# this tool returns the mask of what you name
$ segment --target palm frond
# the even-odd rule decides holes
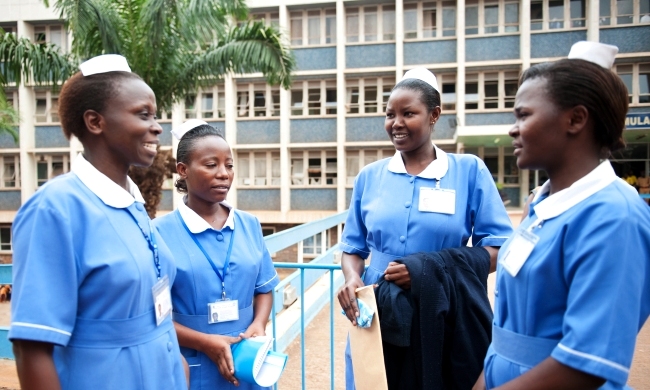
[[[266,26],[261,22],[249,22],[242,25],[233,27],[218,43],[210,47],[203,53],[195,57],[184,73],[195,77],[208,78],[212,75],[219,74],[224,74],[229,72],[244,73],[262,72],[270,84],[280,84],[287,90],[291,85],[291,73],[295,67],[295,60],[283,35],[274,26]]]
[[[19,113],[7,102],[6,97],[4,90],[0,87],[0,134],[6,133],[12,136],[13,139],[16,144],[18,143],[19,135],[17,129],[18,124],[19,126]]]
[[[75,72],[76,66],[70,55],[62,53],[57,45],[49,44],[36,44],[25,38],[16,38],[14,34],[6,33],[0,29],[0,82],[5,85],[13,81],[19,84],[24,80],[28,82],[32,80],[38,84],[50,83],[56,85],[68,78]]]

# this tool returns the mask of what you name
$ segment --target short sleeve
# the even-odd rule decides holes
[[[476,176],[474,190],[471,199],[471,205],[473,224],[472,242],[474,246],[491,246],[500,247],[510,236],[513,232],[512,225],[510,220],[490,172],[482,161],[477,159],[479,165]]]
[[[363,220],[361,209],[361,199],[363,195],[363,170],[355,180],[349,210],[341,238],[340,247],[343,252],[357,255],[364,259],[368,257],[370,253],[367,243],[367,229]]]
[[[77,270],[70,218],[50,205],[40,205],[35,202],[28,205],[17,214],[13,226],[13,287],[11,321],[8,339],[23,339],[51,343],[66,346],[69,340],[76,321],[78,289]]]
[[[648,257],[646,253],[648,236],[644,239],[638,220],[624,210],[615,213],[611,205],[601,205],[599,209],[592,209],[576,217],[576,223],[567,228],[564,240],[564,277],[569,288],[566,308],[563,320],[562,339],[552,353],[552,357],[568,366],[622,385],[627,381],[633,356],[637,333],[642,322],[640,309],[644,295],[644,280],[648,275]]]
[[[274,266],[269,252],[267,248],[262,233],[260,222],[255,217],[255,222],[258,228],[257,241],[262,253],[262,258],[260,267],[255,284],[255,294],[264,294],[273,290],[279,284],[279,278]]]

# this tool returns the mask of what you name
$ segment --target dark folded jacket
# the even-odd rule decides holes
[[[482,370],[484,358],[491,340],[492,312],[487,295],[487,279],[490,263],[488,251],[479,247],[462,247],[435,252],[413,254],[398,260],[408,268],[411,279],[411,290],[403,290],[393,283],[381,280],[375,292],[379,314],[388,384],[390,390],[402,389],[406,390],[471,389]]]

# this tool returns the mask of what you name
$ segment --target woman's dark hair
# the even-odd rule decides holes
[[[61,90],[59,97],[59,106],[58,111],[64,134],[69,140],[72,134],[81,140],[87,129],[84,120],[84,113],[88,110],[93,110],[100,113],[104,110],[108,101],[116,96],[118,92],[120,82],[130,79],[142,80],[136,73],[117,71],[84,76],[79,71],[65,82]]]
[[[401,81],[395,85],[391,92],[400,89],[405,89],[415,91],[420,93],[422,102],[426,105],[429,112],[431,112],[436,107],[440,106],[440,93],[429,84],[421,80],[412,78],[408,78]]]
[[[216,136],[226,140],[222,132],[212,126],[205,124],[207,125],[200,125],[190,130],[182,136],[179,142],[177,150],[177,163],[181,162],[189,166],[192,152],[198,140],[208,136]],[[175,185],[176,189],[181,193],[188,193],[187,184],[185,180],[180,178],[176,180]]]
[[[591,62],[579,59],[564,59],[555,62],[539,64],[528,69],[521,75],[519,85],[530,79],[541,78],[546,80],[546,92],[554,104],[561,109],[567,109],[582,105],[586,107],[594,127],[594,135],[599,146],[611,152],[626,147],[622,135],[625,125],[625,120],[628,109],[628,91],[622,80],[613,72]]]

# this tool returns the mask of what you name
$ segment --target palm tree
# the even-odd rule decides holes
[[[17,38],[14,34],[6,32],[0,27],[0,85],[4,87],[0,89],[0,134],[7,133],[13,137],[15,142],[19,141],[16,129],[19,122],[19,116],[15,109],[7,102],[4,88],[10,84],[18,85],[23,81],[28,82],[32,81],[40,85],[44,84],[51,85],[55,88],[73,73],[76,66],[70,55],[62,53],[57,45],[34,43],[25,38]]]
[[[159,109],[169,112],[173,102],[178,102],[201,87],[214,85],[216,81],[229,73],[246,73],[261,72],[269,84],[279,84],[288,89],[291,84],[290,75],[296,65],[285,36],[275,26],[266,26],[261,21],[246,21],[248,10],[244,0],[57,0],[54,7],[66,21],[73,36],[72,53],[82,59],[105,53],[120,54],[126,57],[133,71],[142,77],[155,93]],[[145,178],[135,182],[140,186],[158,188],[157,196],[146,197],[148,213],[153,217],[159,203],[161,187],[151,183],[161,183],[159,169],[151,169],[149,174],[133,173],[132,177]],[[169,165],[164,162],[154,163],[157,167]],[[160,159],[168,159],[164,154],[158,153]],[[43,0],[47,6],[49,0]]]

